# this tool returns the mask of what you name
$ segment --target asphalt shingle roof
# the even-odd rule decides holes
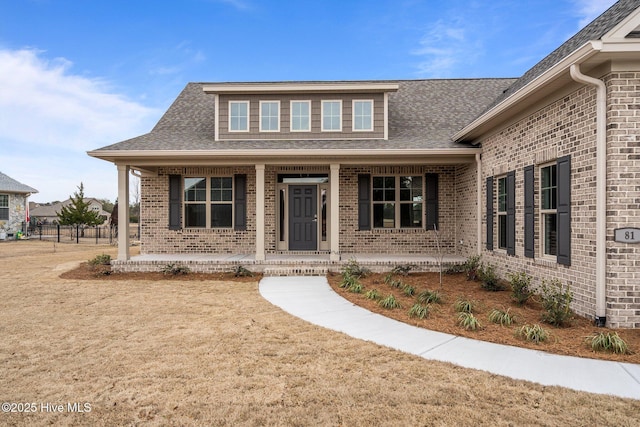
[[[494,79],[452,79],[385,81],[399,84],[399,91],[389,94],[389,140],[374,139],[370,140],[314,140],[284,141],[280,140],[214,141],[214,97],[205,93],[202,87],[208,83],[189,83],[152,130],[144,135],[102,148],[95,151],[126,150],[200,150],[222,149],[226,150],[241,149],[326,149],[330,148],[351,149],[459,148],[460,144],[451,141],[451,136],[458,130],[483,111],[486,106],[516,80],[498,78]]]
[[[23,194],[30,193],[39,193],[36,189],[21,183],[0,172],[0,192],[17,193]]]

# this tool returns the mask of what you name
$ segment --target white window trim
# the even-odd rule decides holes
[[[312,105],[311,104],[311,100],[291,100],[290,103],[290,132],[294,133],[301,132],[311,132],[311,109]],[[293,127],[293,104],[296,103],[306,103],[308,106],[309,112],[308,121],[308,125],[309,123],[308,129],[294,130]]]
[[[536,206],[539,210],[540,237],[539,248],[541,258],[557,263],[557,255],[545,254],[545,215],[550,214],[556,214],[556,222],[557,220],[557,204],[555,209],[543,209],[542,206],[543,199],[542,186],[543,181],[542,177],[543,171],[546,167],[556,166],[556,201],[557,199],[557,161],[555,161],[545,163],[538,166],[538,174],[539,178],[538,187],[539,200]],[[556,242],[556,252],[557,250],[557,240]]]
[[[260,100],[259,103],[259,132],[280,132],[281,108],[281,104],[280,100]],[[263,129],[262,125],[263,125],[262,119],[263,117],[262,110],[262,106],[265,104],[277,104],[278,111],[277,118],[277,129]]]
[[[424,230],[425,226],[426,204],[425,199],[426,195],[426,191],[424,174],[420,175],[402,174],[395,174],[391,175],[387,174],[371,175],[371,222],[373,230]],[[418,202],[400,200],[400,178],[403,176],[416,176],[421,178],[421,190],[422,200],[420,201],[421,205],[421,214],[422,222],[420,227],[401,227],[401,204],[412,204]],[[395,200],[391,201],[373,201],[373,179],[378,177],[394,177]],[[394,203],[394,227],[374,227],[373,206],[376,204],[384,204],[387,203]]]
[[[182,191],[181,195],[182,201],[182,227],[185,229],[194,229],[201,230],[205,229],[214,230],[230,230],[235,228],[235,201],[236,191],[235,187],[234,176],[224,174],[221,175],[182,176]],[[231,178],[232,187],[232,201],[213,201],[211,198],[211,178]],[[206,183],[205,190],[205,201],[186,201],[184,194],[184,180],[190,178],[204,178]],[[232,208],[232,218],[231,226],[227,227],[211,227],[211,215],[212,217],[211,206],[215,204],[231,204]],[[186,216],[185,212],[187,204],[205,204],[205,227],[186,226]]]
[[[500,251],[506,252],[508,246],[500,247],[501,240],[500,229],[500,221],[501,217],[507,217],[507,200],[508,196],[507,185],[507,175],[502,175],[497,177],[496,178],[496,200],[497,204],[495,212],[496,220],[496,241],[495,250]],[[505,193],[505,210],[503,211],[500,210],[500,181],[504,179]],[[506,228],[505,228],[504,233],[506,234],[507,232]],[[505,221],[505,227],[507,226]]]
[[[352,99],[352,132],[372,132],[374,129],[374,99]],[[371,106],[371,127],[367,129],[356,129],[355,110],[355,106],[356,102],[369,102]]]
[[[250,132],[250,104],[250,100],[230,100],[228,103],[228,132],[233,133],[246,133]],[[232,117],[231,112],[231,104],[247,104],[247,130],[231,130],[231,121]]]
[[[339,99],[335,99],[331,100],[322,100],[321,105],[321,132],[342,132],[343,124],[342,126],[343,116],[343,101]],[[335,103],[339,103],[339,122],[340,124],[339,129],[325,129],[324,126],[325,121],[324,120],[324,105],[328,103]]]

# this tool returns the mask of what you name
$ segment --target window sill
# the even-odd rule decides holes
[[[400,229],[392,228],[374,228],[370,230],[358,230],[361,231],[370,231],[376,234],[415,234],[419,233],[420,234],[424,234],[428,232],[433,232],[433,230],[426,230],[423,228],[398,228]]]
[[[552,268],[557,268],[558,264],[556,258],[549,258],[544,257],[540,258],[535,258],[534,260],[534,264],[537,265]]]

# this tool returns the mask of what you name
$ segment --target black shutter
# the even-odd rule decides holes
[[[359,230],[371,230],[371,208],[370,185],[371,179],[369,174],[360,174],[358,177],[358,226]]]
[[[508,255],[515,255],[515,171],[512,171],[507,174],[506,180],[507,198],[506,202],[507,204],[507,228],[506,232],[507,242],[507,246],[506,250]]]
[[[425,174],[426,204],[426,218],[425,225],[427,230],[434,230],[435,226],[439,231],[438,194],[439,187],[438,182],[438,174],[432,173]]]
[[[561,157],[557,162],[557,236],[558,240],[557,245],[557,263],[564,265],[571,266],[571,161],[570,156]]]
[[[494,183],[493,177],[488,177],[486,180],[486,234],[486,249],[492,251],[494,248],[493,244],[494,224]]]
[[[182,193],[182,177],[179,175],[169,175],[169,229],[174,230],[182,229],[181,228]]]
[[[535,213],[534,180],[534,166],[532,165],[524,168],[524,256],[530,258],[535,258],[534,226],[535,224]]]
[[[246,174],[236,174],[234,177],[234,210],[233,208],[234,216],[234,230],[243,231],[247,229],[246,218],[246,203],[247,205],[246,196]]]

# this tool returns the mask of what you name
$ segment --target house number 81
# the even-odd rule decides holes
[[[615,241],[623,243],[640,243],[640,228],[633,228],[630,227],[626,228],[615,229]]]

